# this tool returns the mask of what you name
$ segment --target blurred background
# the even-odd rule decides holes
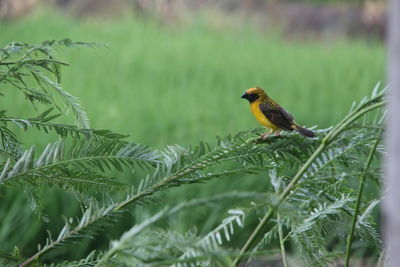
[[[108,45],[95,48],[64,49],[59,51],[59,57],[72,65],[63,69],[63,85],[66,90],[79,98],[89,115],[93,129],[107,129],[130,135],[129,140],[158,148],[169,144],[194,145],[201,141],[215,142],[215,137],[260,127],[249,111],[248,102],[239,98],[245,89],[256,86],[264,88],[268,94],[295,116],[299,124],[323,128],[336,124],[348,111],[352,103],[369,93],[378,81],[384,81],[385,35],[386,6],[384,1],[306,0],[301,1],[255,0],[55,0],[0,0],[0,46],[15,41],[37,43],[45,40],[69,38],[75,41],[100,42]],[[185,192],[179,188],[166,192],[163,200],[167,203],[238,189],[263,191],[267,187],[265,177],[249,176],[246,180],[233,178],[185,187]],[[5,251],[19,242],[28,254],[36,249],[33,245],[45,238],[47,228],[57,232],[64,223],[60,220],[45,227],[26,215],[13,226],[30,227],[25,240],[12,240],[2,245]],[[9,116],[28,117],[38,113],[19,95],[9,89],[0,103],[5,109],[10,108]],[[188,229],[198,220],[206,232],[214,223],[212,213],[208,211],[188,215],[175,223],[177,228]],[[61,200],[55,201],[57,192],[50,192],[47,214],[56,214],[61,210],[68,215],[79,213],[79,207]],[[21,137],[29,144],[36,143],[39,147],[58,136],[40,136],[34,133],[21,133]],[[150,211],[144,209],[136,213],[145,217]],[[11,204],[27,208],[22,200]],[[79,253],[85,254],[85,246],[81,244]],[[123,222],[128,228],[131,223],[128,219]]]
[[[384,52],[382,44],[384,40],[385,5],[384,1],[312,1],[218,0],[53,0],[49,1],[25,0],[0,0],[0,29],[2,46],[11,41],[20,41],[34,43],[50,39],[70,38],[76,41],[105,42],[109,48],[60,50],[61,58],[70,63],[70,67],[64,69],[64,88],[81,99],[91,119],[92,127],[100,129],[109,129],[126,134],[132,135],[132,140],[154,146],[162,146],[173,143],[184,145],[194,144],[201,140],[212,141],[216,135],[224,135],[259,126],[248,110],[248,104],[240,97],[243,91],[249,87],[260,86],[295,116],[299,123],[309,126],[327,127],[338,121],[348,110],[352,102],[369,92],[376,82],[383,79],[384,67]],[[21,99],[21,111],[27,109]]]

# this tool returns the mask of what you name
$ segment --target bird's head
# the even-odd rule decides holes
[[[246,99],[251,103],[255,101],[260,98],[263,99],[263,98],[267,98],[267,96],[263,89],[259,87],[253,87],[255,88],[250,88],[245,91],[245,93],[240,97]]]

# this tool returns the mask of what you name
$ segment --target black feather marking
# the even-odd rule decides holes
[[[284,130],[290,131],[294,131],[292,127],[294,123],[293,121],[293,117],[286,111],[281,107],[278,105],[274,105],[270,104],[267,102],[263,102],[259,104],[260,109],[265,116],[274,124],[280,128]]]
[[[255,93],[250,93],[252,94],[247,94],[247,97],[246,97],[250,103],[254,102],[256,100],[260,97],[259,95]]]
[[[298,125],[296,125],[296,128],[299,133],[306,137],[315,137],[314,131],[313,133],[311,130],[305,128]]]

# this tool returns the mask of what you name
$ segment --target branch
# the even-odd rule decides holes
[[[358,216],[358,214],[361,202],[361,199],[364,187],[366,176],[367,173],[372,162],[373,156],[381,139],[382,138],[379,134],[373,147],[371,148],[363,174],[360,176],[360,180],[358,192],[356,205],[352,219],[352,222],[349,234],[348,233],[347,240],[346,254],[345,261],[345,267],[349,266],[351,251],[351,247],[354,233]]]
[[[282,262],[284,267],[288,267],[286,256],[286,253],[284,243],[285,241],[283,237],[282,225],[279,213],[277,215],[278,226],[278,230],[279,240],[281,252],[282,258]]]
[[[45,63],[51,63],[58,64],[66,66],[69,66],[69,64],[65,62],[57,60],[45,58],[41,59],[25,59],[16,61],[0,62],[0,66],[3,65],[8,65],[6,66],[13,65],[19,65],[28,64],[32,64],[32,63],[36,65],[36,64],[44,62]]]
[[[221,158],[222,158],[228,154],[240,149],[249,143],[254,141],[254,139],[250,139],[241,145],[240,145],[229,148],[220,147],[207,153],[197,160],[178,170],[152,186],[127,198],[126,200],[116,204],[111,208],[99,213],[99,215],[89,220],[84,224],[80,224],[76,227],[68,232],[63,237],[53,241],[26,260],[21,266],[27,266],[49,252],[67,239],[75,236],[85,229],[105,218],[124,209],[129,205],[153,194],[163,189],[176,182],[181,178],[191,173],[204,168],[217,162]],[[207,158],[212,155],[211,159]],[[207,160],[200,160],[205,158]]]

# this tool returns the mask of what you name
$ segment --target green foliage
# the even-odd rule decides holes
[[[314,129],[317,138],[305,138],[295,133],[286,133],[263,140],[257,138],[261,130],[240,132],[236,135],[218,138],[215,144],[204,142],[188,148],[172,145],[159,150],[126,141],[125,136],[108,131],[90,129],[87,117],[77,99],[62,89],[60,67],[67,64],[56,58],[53,47],[86,45],[68,40],[45,42],[37,46],[13,43],[1,50],[0,68],[1,82],[21,91],[29,102],[53,106],[33,118],[22,118],[7,116],[8,111],[3,111],[0,116],[1,138],[0,186],[5,200],[10,197],[10,189],[30,199],[32,208],[23,212],[36,212],[43,225],[50,219],[45,214],[51,205],[43,200],[43,194],[53,188],[60,194],[71,195],[81,207],[80,216],[68,216],[62,209],[57,212],[64,221],[57,234],[49,232],[45,241],[34,239],[37,251],[30,255],[17,249],[0,253],[2,264],[26,266],[30,264],[60,266],[161,266],[165,265],[186,266],[231,266],[246,258],[250,259],[274,252],[279,234],[280,249],[285,251],[285,243],[293,243],[291,254],[296,254],[308,266],[320,266],[343,256],[344,246],[338,239],[348,233],[348,222],[356,218],[355,235],[369,248],[380,249],[380,238],[374,222],[373,210],[380,200],[374,195],[364,195],[360,200],[360,210],[355,209],[356,194],[352,184],[361,175],[367,175],[370,181],[379,181],[380,173],[377,161],[368,169],[365,164],[367,156],[383,152],[382,146],[376,146],[382,132],[384,93],[377,85],[372,95],[361,100],[338,125],[325,129]],[[187,188],[188,184],[209,182],[209,180],[235,176],[245,177],[251,174],[267,174],[273,188],[264,193],[243,191],[227,192],[205,198],[183,201],[175,206],[159,208],[158,203],[163,202],[163,192],[178,187]],[[214,225],[205,233],[198,231],[200,224],[187,231],[182,232],[174,228],[173,220],[182,214],[196,212],[205,209],[209,212],[225,206],[231,207],[219,217],[221,224]],[[68,253],[72,248],[88,239],[99,240],[106,231],[119,226],[120,218],[130,212],[138,218],[133,225],[121,226],[125,232],[110,242],[109,247],[89,251],[81,259],[72,257]],[[14,129],[28,131],[34,128],[43,134],[57,134],[58,141],[48,143],[39,153],[34,144],[22,144]],[[58,124],[59,114],[54,114],[55,109],[61,111],[54,94],[72,111],[77,125]],[[159,210],[146,218],[136,216],[139,208],[153,207]],[[238,236],[247,241],[240,252],[235,247]],[[123,175],[129,176],[129,181],[121,182],[118,178]],[[376,115],[373,119],[364,119],[370,114]],[[0,231],[8,230],[7,225],[2,225]],[[254,222],[258,224],[253,232]],[[242,234],[251,232],[249,237]]]
[[[159,148],[169,144],[178,144],[186,147],[203,141],[214,142],[216,134],[222,136],[257,127],[257,123],[248,110],[248,106],[239,98],[245,89],[256,86],[262,87],[303,125],[325,128],[337,123],[347,112],[352,102],[368,94],[376,81],[385,79],[385,48],[383,43],[353,40],[287,41],[285,37],[254,30],[250,22],[229,24],[232,28],[221,28],[219,22],[225,18],[206,13],[204,17],[193,15],[193,23],[186,22],[171,28],[150,19],[129,15],[114,19],[89,18],[81,21],[52,9],[35,13],[14,23],[0,22],[1,34],[0,47],[13,40],[21,40],[25,42],[38,42],[50,38],[63,38],[68,35],[75,40],[105,41],[111,49],[98,48],[89,50],[85,48],[58,50],[75,68],[63,67],[63,87],[73,95],[78,96],[90,118],[91,126],[96,129],[111,129],[115,132],[132,135],[133,141]],[[28,118],[33,112],[20,96],[8,89],[7,96],[9,100],[2,105],[17,109]],[[42,146],[47,142],[34,132],[23,138],[28,142],[37,138]],[[220,191],[226,186],[216,183]],[[63,123],[72,119],[59,118]],[[193,192],[188,198],[197,196]]]
[[[55,48],[59,46],[66,46],[95,45],[90,43],[73,42],[67,38],[59,41],[47,41],[43,42],[39,45],[32,45],[24,43],[12,42],[0,50],[0,65],[2,68],[0,72],[0,83],[10,84],[15,88],[21,91],[28,100],[33,104],[36,102],[53,105],[61,110],[55,101],[55,96],[59,97],[66,107],[71,109],[78,125],[84,128],[90,128],[89,124],[89,120],[86,113],[81,106],[77,98],[62,89],[61,84],[61,76],[60,72],[62,66],[67,66],[68,64],[54,58]],[[50,79],[47,73],[53,75],[55,80]],[[36,82],[35,86],[32,81]]]

